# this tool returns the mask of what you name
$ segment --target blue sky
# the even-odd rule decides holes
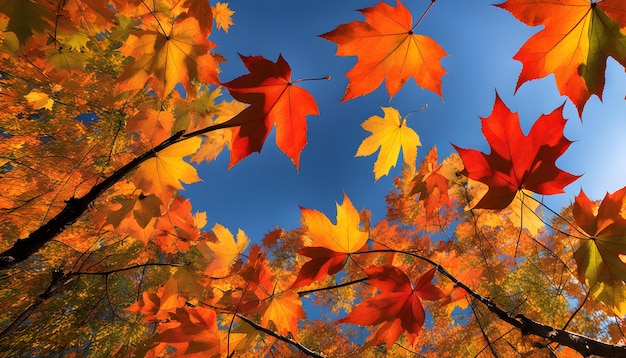
[[[300,206],[320,210],[334,220],[336,202],[340,202],[345,191],[358,209],[366,208],[372,211],[374,222],[384,218],[386,204],[384,198],[392,187],[392,178],[400,174],[400,164],[389,175],[374,182],[373,166],[376,156],[354,158],[359,143],[370,134],[360,127],[361,122],[373,115],[382,115],[381,106],[394,106],[402,115],[428,104],[428,110],[409,117],[408,124],[420,135],[423,146],[418,151],[418,164],[431,146],[437,145],[441,159],[452,152],[451,142],[462,147],[489,150],[480,130],[479,118],[490,115],[497,91],[511,110],[519,111],[523,130],[527,132],[540,113],[550,113],[567,99],[559,95],[552,76],[525,84],[514,94],[521,63],[511,59],[524,42],[541,27],[530,28],[514,19],[508,12],[493,6],[494,1],[476,0],[441,0],[436,2],[416,32],[430,36],[442,46],[449,55],[441,61],[448,74],[443,77],[443,98],[419,87],[411,79],[391,101],[383,85],[371,94],[340,104],[347,82],[344,75],[356,62],[356,57],[335,57],[336,45],[316,36],[332,30],[341,24],[364,19],[357,9],[376,5],[377,1],[352,1],[232,0],[229,5],[235,12],[233,18],[235,25],[227,34],[216,30],[210,37],[217,45],[216,51],[228,59],[222,66],[221,80],[226,82],[247,72],[237,54],[263,56],[275,62],[280,52],[291,66],[293,79],[331,76],[332,80],[300,83],[316,98],[321,115],[308,117],[308,144],[302,153],[300,171],[296,171],[290,159],[276,148],[273,130],[260,154],[253,154],[227,171],[228,153],[224,151],[215,162],[199,166],[202,183],[189,185],[183,195],[191,198],[195,210],[207,212],[209,229],[216,221],[233,231],[241,227],[255,242],[275,226],[291,229],[299,226]],[[565,107],[566,127],[564,135],[575,142],[556,164],[563,170],[584,176],[566,188],[567,194],[545,198],[554,210],[571,201],[581,188],[593,199],[601,199],[606,191],[614,191],[626,185],[626,76],[623,68],[610,58],[603,102],[594,97],[587,103],[581,123],[573,105],[568,100]],[[430,0],[405,0],[404,4],[412,11],[414,22],[430,4]]]

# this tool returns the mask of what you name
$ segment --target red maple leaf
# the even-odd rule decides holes
[[[290,157],[297,169],[301,152],[307,142],[306,131],[307,133],[306,115],[319,115],[318,107],[312,95],[307,91],[294,85],[290,78],[292,69],[280,54],[276,64],[260,56],[240,56],[250,73],[223,84],[237,101],[251,104],[247,108],[226,123],[230,125],[238,126],[234,131],[229,168],[233,166],[251,153],[260,151],[272,127],[276,122],[276,141],[279,148]]]
[[[342,323],[350,323],[360,325],[381,325],[375,333],[373,338],[370,342],[375,344],[386,343],[387,347],[391,347],[402,333],[406,331],[409,342],[413,344],[425,320],[425,314],[420,299],[431,300],[439,300],[447,295],[441,290],[431,284],[436,269],[432,268],[420,276],[413,287],[406,273],[394,266],[371,266],[365,270],[368,276],[368,281],[379,289],[381,293],[360,303],[344,318],[337,322]]]
[[[566,172],[556,167],[555,161],[562,155],[572,142],[563,136],[563,131],[566,121],[562,116],[563,105],[549,114],[541,116],[533,125],[528,136],[524,135],[521,130],[517,113],[511,112],[496,93],[496,100],[492,114],[486,118],[481,118],[483,133],[491,148],[491,153],[487,155],[475,149],[464,149],[453,145],[460,155],[465,167],[463,174],[488,186],[489,190],[474,208],[503,210],[512,202],[518,190],[525,189],[540,194],[549,195],[563,193],[563,188],[579,177]]]

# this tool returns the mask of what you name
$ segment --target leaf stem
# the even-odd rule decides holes
[[[431,2],[424,12],[413,27],[412,27],[411,31],[412,31],[420,24],[436,2],[436,0],[431,0]]]
[[[325,75],[327,76],[316,78],[311,78],[297,79],[291,82],[292,84],[300,82],[309,81],[327,80],[331,80],[331,76],[329,75]]]

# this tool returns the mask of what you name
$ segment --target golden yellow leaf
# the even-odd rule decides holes
[[[293,337],[297,337],[298,327],[298,320],[307,316],[302,308],[302,302],[296,292],[292,291],[286,291],[279,294],[276,294],[269,298],[269,303],[267,303],[265,311],[261,319],[261,325],[269,329],[269,322],[271,321],[276,327],[276,331],[282,334],[286,334],[290,333]]]
[[[526,229],[533,236],[537,236],[540,229],[544,227],[545,225],[541,218],[536,213],[540,203],[532,199],[532,193],[524,189],[523,190],[517,192],[516,197],[506,210],[510,210],[509,218],[515,227]]]
[[[235,12],[228,8],[228,3],[217,2],[215,6],[216,7],[212,7],[212,11],[217,29],[223,30],[228,34],[229,26],[233,25],[232,16]]]
[[[53,105],[55,101],[49,97],[48,94],[41,92],[37,90],[32,90],[31,92],[24,96],[31,106],[35,109],[43,109],[52,110]]]
[[[142,163],[136,171],[131,179],[135,186],[147,194],[154,194],[164,202],[168,202],[170,199],[161,197],[177,189],[184,189],[180,182],[188,184],[200,181],[195,168],[183,160],[183,157],[190,155],[198,149],[201,143],[201,138],[195,137],[172,145],[165,149],[155,154],[155,157],[149,159]]]
[[[194,18],[189,17],[173,21],[167,18],[163,18],[142,24],[143,29],[130,35],[125,43],[120,49],[121,54],[134,58],[126,64],[123,74],[118,78],[117,87],[119,91],[135,91],[143,88],[146,84],[150,85],[159,98],[164,98],[172,91],[177,83],[181,83],[188,93],[192,93],[191,80],[196,79],[202,82],[211,83],[218,83],[217,72],[217,65],[210,51],[215,45],[203,37],[198,21]]]
[[[391,167],[395,167],[400,151],[402,148],[404,162],[415,172],[417,153],[417,147],[421,145],[420,139],[416,132],[406,125],[406,118],[401,118],[400,114],[394,107],[381,107],[384,113],[384,117],[374,116],[370,117],[360,125],[365,129],[373,134],[363,140],[357,151],[356,156],[368,156],[380,149],[378,157],[374,165],[375,181],[384,175],[388,174]]]
[[[215,243],[206,241],[199,242],[197,248],[208,261],[204,271],[213,276],[218,276],[225,273],[229,267],[246,248],[249,242],[247,235],[242,230],[238,230],[236,240],[231,232],[226,228],[219,224],[215,224],[212,230],[219,242]]]
[[[301,208],[303,222],[306,227],[306,234],[313,240],[306,246],[315,247],[323,247],[339,253],[350,253],[355,252],[362,248],[368,238],[368,233],[359,230],[360,220],[359,212],[354,207],[347,195],[345,193],[342,205],[336,204],[337,212],[337,225],[332,224],[328,218],[322,213],[314,209]]]

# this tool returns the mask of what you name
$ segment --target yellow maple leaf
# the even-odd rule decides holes
[[[199,147],[201,143],[201,138],[195,137],[176,143],[157,153],[151,158],[142,163],[136,171],[131,179],[135,186],[147,194],[154,194],[161,199],[162,202],[169,202],[167,195],[172,193],[175,189],[183,189],[181,182],[188,184],[200,181],[195,168],[183,160],[183,157],[193,154]]]
[[[192,78],[207,83],[218,83],[216,60],[209,52],[215,45],[204,38],[198,22],[195,18],[189,17],[172,22],[171,19],[155,16],[153,21],[142,24],[142,29],[130,35],[120,50],[122,54],[134,58],[125,65],[123,74],[118,78],[117,88],[119,92],[140,90],[148,83],[159,97],[164,98],[172,91],[177,83],[181,83],[188,93],[192,93],[193,88],[191,84]],[[164,34],[163,29],[170,32]]]
[[[337,212],[337,224],[335,225],[322,213],[314,209],[301,208],[303,222],[306,227],[306,234],[312,241],[306,246],[313,247],[323,247],[339,253],[350,253],[355,252],[362,248],[365,244],[368,238],[368,233],[363,231],[359,230],[360,220],[359,212],[355,208],[345,193],[342,205],[336,204]]]
[[[212,7],[212,11],[217,29],[220,29],[228,33],[229,27],[233,25],[232,16],[235,12],[228,8],[228,3],[217,2],[215,6],[216,7]]]
[[[35,109],[43,109],[52,110],[53,105],[55,101],[49,97],[48,94],[41,92],[37,90],[32,90],[31,92],[24,96],[31,106]]]
[[[228,229],[221,225],[216,223],[212,230],[219,242],[215,243],[206,241],[199,242],[197,248],[208,261],[205,271],[213,276],[219,276],[226,273],[229,267],[246,248],[249,242],[247,235],[242,230],[238,230],[236,237],[236,242],[233,235]]]
[[[362,128],[372,133],[370,136],[363,140],[357,151],[356,156],[368,156],[380,149],[378,157],[374,165],[375,181],[384,175],[388,174],[390,169],[395,166],[401,149],[402,149],[404,162],[415,172],[417,153],[417,147],[421,145],[420,139],[416,132],[406,125],[406,118],[402,118],[397,110],[392,107],[381,107],[384,113],[384,117],[373,116],[369,118],[361,124]]]
[[[520,227],[524,229],[527,229],[532,236],[536,236],[539,234],[539,230],[545,227],[545,224],[537,213],[537,210],[540,203],[532,199],[532,193],[524,189],[517,192],[516,197],[506,210],[510,210],[509,218],[515,227]]]
[[[199,163],[203,161],[209,162],[215,159],[221,153],[224,148],[230,149],[232,144],[232,137],[233,131],[228,128],[210,132],[204,135],[205,140],[200,148],[190,159],[192,162]],[[217,116],[209,125],[216,125],[227,121],[245,109],[246,105],[243,103],[234,100],[232,101],[224,101],[217,105]]]
[[[286,291],[281,293],[272,295],[269,299],[262,317],[261,320],[261,325],[267,328],[270,321],[276,326],[276,330],[281,334],[286,334],[290,333],[292,336],[297,338],[297,334],[298,320],[307,317],[302,307],[302,302],[296,292],[292,291]]]

